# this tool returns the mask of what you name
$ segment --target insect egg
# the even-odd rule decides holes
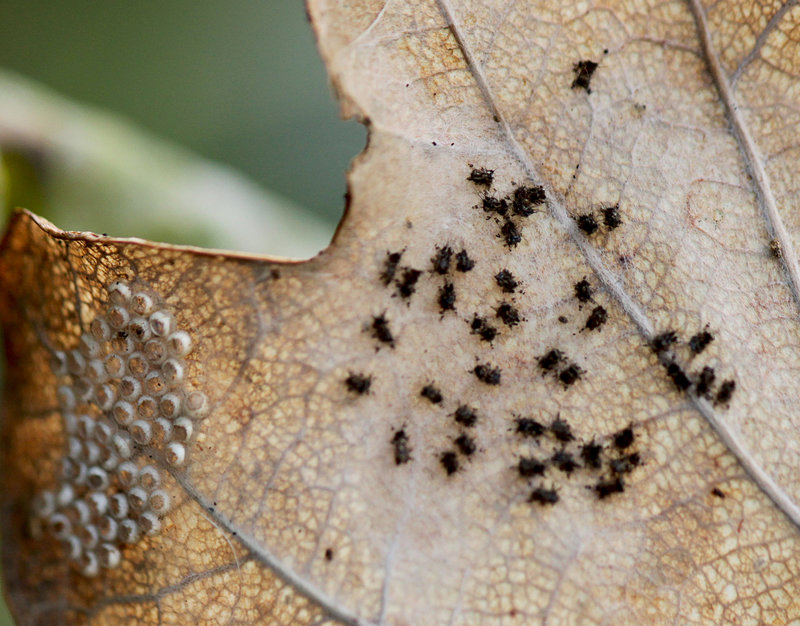
[[[187,355],[192,350],[192,342],[188,333],[184,331],[178,331],[171,334],[168,339],[168,349],[171,355],[177,358],[180,358]]]
[[[146,316],[153,312],[154,308],[153,299],[148,294],[139,292],[132,296],[131,307],[134,312],[135,313],[140,316]]]
[[[149,319],[151,328],[154,334],[160,337],[169,335],[172,330],[173,321],[170,315],[162,311],[157,311],[151,315]]]

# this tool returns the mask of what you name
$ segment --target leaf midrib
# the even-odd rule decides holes
[[[530,177],[546,189],[548,211],[571,238],[601,283],[630,318],[647,343],[655,337],[653,326],[640,304],[626,291],[619,277],[604,264],[598,252],[581,233],[567,211],[564,200],[538,171],[530,157],[516,139],[507,120],[496,104],[486,77],[466,43],[454,16],[450,0],[435,0],[491,113],[498,122],[512,150]],[[795,301],[800,305],[800,268],[785,227],[778,213],[774,197],[754,143],[740,115],[729,85],[713,52],[705,16],[697,0],[687,0],[695,19],[702,49],[712,77],[725,107],[741,152],[751,175],[758,199],[767,225],[784,252],[783,258]],[[688,401],[705,418],[750,477],[796,527],[800,528],[800,508],[785,491],[758,463],[736,431],[723,421],[708,400],[687,394]]]

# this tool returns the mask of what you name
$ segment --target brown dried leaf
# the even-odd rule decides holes
[[[798,326],[797,214],[791,210],[798,126],[792,123],[799,7],[736,4],[512,4],[418,0],[400,3],[312,1],[308,8],[345,111],[370,120],[370,145],[350,172],[351,204],[333,245],[313,261],[295,264],[60,231],[25,214],[16,217],[2,247],[3,317],[9,366],[3,437],[6,584],[15,611],[25,622],[218,621],[310,624],[331,621],[396,624],[663,623],[786,623],[800,616],[797,412]],[[92,578],[92,558],[72,566],[46,505],[32,512],[32,495],[57,486],[61,460],[71,450],[65,432],[74,427],[75,457],[93,456],[84,432],[103,417],[96,398],[79,407],[91,420],[73,426],[63,385],[80,389],[80,359],[71,357],[72,375],[57,376],[52,356],[76,350],[95,319],[125,320],[109,307],[116,280],[146,294],[190,339],[192,351],[155,371],[172,376],[184,403],[194,402],[184,460],[162,440],[134,449],[140,464],[151,463],[173,503],[155,534],[122,546],[119,564]],[[542,185],[548,201],[527,212],[518,189]],[[467,273],[445,264],[446,247],[475,261]],[[124,349],[121,341],[82,345],[88,355]],[[87,535],[80,506],[68,505],[74,527]],[[473,166],[495,170],[490,188],[472,171]],[[135,496],[122,475],[108,488]],[[142,424],[118,427],[142,437]],[[134,514],[141,529],[157,523]],[[393,279],[385,273],[401,251]]]

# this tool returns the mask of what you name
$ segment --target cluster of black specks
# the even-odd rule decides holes
[[[432,267],[432,271],[441,275],[444,275],[448,273],[453,253],[452,249],[448,246],[437,248],[435,255],[431,259]]]
[[[565,355],[559,349],[552,349],[542,356],[538,358],[538,364],[544,373],[548,373],[565,360]]]
[[[520,435],[524,437],[536,438],[541,436],[545,431],[545,427],[541,423],[534,419],[529,417],[515,417],[515,431]]]
[[[723,499],[727,496],[726,495],[720,488],[714,487],[711,491],[712,495],[718,498]]]
[[[560,382],[566,387],[573,385],[576,381],[580,379],[584,372],[584,371],[581,367],[574,363],[570,363],[560,372],[558,377]]]
[[[388,252],[385,260],[383,269],[380,278],[382,283],[387,286],[393,281],[399,264],[403,254],[403,250],[398,252]]]
[[[449,281],[447,281],[440,287],[437,300],[441,313],[443,314],[447,311],[455,309],[456,295],[454,284]]]
[[[486,319],[475,314],[470,325],[472,333],[476,334],[483,340],[491,343],[497,337],[497,330],[494,326],[490,325]]]
[[[608,460],[608,473],[599,480],[592,488],[599,500],[603,500],[615,494],[624,492],[624,475],[628,474],[641,464],[639,452],[625,452],[633,445],[635,436],[631,425],[612,435],[612,443],[617,455]]]
[[[676,388],[681,391],[687,391],[691,386],[691,381],[681,367],[675,361],[670,361],[665,364],[667,374],[673,382]]]
[[[416,288],[416,284],[422,272],[419,270],[411,268],[404,268],[400,279],[396,281],[397,293],[401,298],[406,299],[410,298],[415,292]]]
[[[372,382],[372,376],[351,372],[345,380],[345,384],[348,390],[358,395],[363,395],[368,393]]]
[[[558,494],[554,488],[536,487],[531,493],[529,497],[529,502],[536,503],[543,505],[555,505],[559,500]]]
[[[592,311],[585,324],[585,329],[590,330],[596,330],[606,323],[607,319],[607,310],[602,306],[596,306]]]
[[[505,293],[514,293],[519,285],[518,282],[510,271],[506,269],[502,269],[494,277],[497,284],[502,290]]]
[[[522,238],[516,224],[512,221],[507,219],[504,222],[500,230],[499,237],[503,239],[506,246],[510,249],[516,247],[521,242]]]
[[[585,303],[592,299],[593,289],[585,276],[583,279],[574,284],[574,296],[580,303]]]
[[[440,391],[435,385],[431,384],[426,384],[422,389],[419,395],[434,404],[440,404],[443,399],[442,395]]]
[[[703,352],[710,343],[714,340],[714,336],[706,329],[692,336],[689,341],[689,348],[693,354],[699,354]]]
[[[716,378],[715,372],[713,368],[706,365],[695,377],[695,392],[697,396],[709,397],[711,390]]]
[[[573,71],[575,75],[574,79],[571,85],[572,90],[581,88],[585,89],[587,93],[591,93],[590,83],[592,76],[598,67],[598,63],[591,60],[580,60],[573,65]]]
[[[478,364],[472,371],[478,380],[488,385],[495,386],[499,385],[501,380],[501,372],[500,368],[494,367],[488,364]]]
[[[600,456],[603,450],[602,446],[593,439],[590,442],[581,446],[580,456],[584,464],[588,468],[597,469],[601,467]]]
[[[556,440],[565,443],[571,442],[575,439],[570,426],[566,421],[561,418],[559,414],[549,427],[550,432],[552,433]]]
[[[496,308],[496,315],[506,326],[512,327],[518,324],[521,319],[519,312],[513,305],[507,302],[503,302]]]
[[[622,221],[619,210],[619,204],[601,209],[601,212],[603,216],[603,221],[606,227],[610,230],[614,230],[622,224]]]
[[[458,253],[456,255],[456,267],[457,271],[462,272],[468,272],[472,270],[475,265],[475,261],[469,257],[467,252],[464,248]]]
[[[505,199],[496,198],[492,196],[486,195],[482,197],[482,206],[484,211],[488,213],[496,213],[497,215],[504,216],[508,210],[508,201]]]
[[[578,226],[585,234],[590,235],[594,234],[598,229],[598,224],[594,215],[590,213],[577,216],[575,219]]]
[[[736,387],[735,381],[731,380],[726,380],[721,384],[713,402],[717,405],[725,405],[729,403]]]
[[[440,462],[445,471],[448,476],[455,474],[459,469],[459,461],[456,452],[451,450],[443,452],[440,456]]]
[[[411,458],[410,454],[411,450],[409,446],[409,440],[404,428],[401,428],[395,432],[391,440],[392,448],[393,446],[395,464],[399,466],[409,462]]]
[[[469,457],[475,452],[477,448],[474,438],[464,433],[462,433],[453,441],[462,455]]]
[[[466,405],[460,405],[453,414],[454,420],[458,423],[469,428],[474,427],[477,421],[477,414],[474,409]]]
[[[481,186],[488,187],[493,183],[494,170],[490,170],[485,168],[473,168],[467,178],[467,180]]]
[[[547,466],[541,461],[533,457],[521,457],[518,463],[517,468],[520,477],[527,478],[544,475]]]
[[[373,335],[379,342],[387,344],[391,347],[395,347],[394,338],[389,327],[389,323],[384,313],[378,316],[373,317],[371,328]]]
[[[600,220],[594,212],[585,213],[574,217],[576,224],[580,230],[584,232],[587,236],[591,236],[600,230],[601,221],[608,231],[612,231],[623,224],[618,204],[613,206],[602,208],[599,210]]]
[[[546,196],[543,187],[539,186],[522,186],[515,189],[513,195],[512,206],[514,214],[524,217],[528,217],[537,211],[535,207],[545,202]]]
[[[666,331],[654,336],[651,342],[651,347],[654,352],[658,354],[668,350],[671,346],[677,342],[677,335],[675,331],[669,330],[671,331]]]
[[[559,470],[569,475],[579,467],[578,463],[574,460],[572,453],[568,452],[565,450],[558,450],[551,459],[551,463]]]

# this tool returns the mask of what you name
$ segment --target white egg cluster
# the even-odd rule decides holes
[[[186,331],[175,328],[175,320],[154,295],[117,280],[108,287],[109,304],[105,314],[95,318],[75,349],[53,354],[53,368],[60,381],[57,394],[66,436],[66,448],[58,488],[37,494],[33,507],[33,522],[62,543],[66,554],[85,576],[97,576],[103,569],[119,566],[124,545],[136,543],[141,537],[159,534],[163,517],[172,505],[158,466],[182,467],[198,421],[208,412],[208,401],[204,393],[184,389],[185,359],[192,349],[192,339]]]

